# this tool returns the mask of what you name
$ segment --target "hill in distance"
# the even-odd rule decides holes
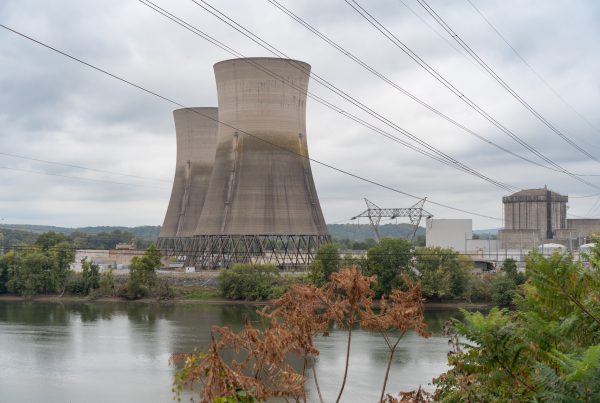
[[[51,231],[68,235],[74,232],[81,232],[86,234],[95,235],[102,233],[109,233],[116,230],[132,233],[137,238],[153,240],[158,237],[161,226],[140,226],[136,227],[114,226],[93,226],[72,228],[67,227],[27,224],[0,224],[0,228],[27,232],[37,234]],[[375,239],[375,234],[372,228],[369,224],[328,224],[328,230],[333,238],[339,240],[348,239],[352,241],[364,241],[368,239]],[[401,224],[385,224],[380,226],[379,230],[382,237],[403,238],[410,239],[412,232],[412,225],[403,223]],[[419,227],[417,231],[417,237],[425,234],[425,228]]]
[[[75,228],[41,225],[17,224],[0,224],[0,229],[5,229],[25,231],[37,234],[53,231],[54,232],[69,235],[74,232],[80,232],[91,235],[96,235],[102,233],[109,233],[116,230],[132,233],[135,237],[143,239],[155,239],[158,237],[161,226],[141,226],[135,227],[113,226],[104,226],[82,227]]]
[[[328,224],[327,227],[332,237],[337,240],[350,239],[348,240],[361,242],[369,239],[375,239],[376,237],[374,230],[370,224]],[[413,229],[412,225],[405,223],[400,224],[385,224],[379,226],[379,232],[382,238],[388,237],[391,238],[398,238],[411,239]],[[419,226],[416,233],[416,237],[418,237],[425,234],[425,228]]]

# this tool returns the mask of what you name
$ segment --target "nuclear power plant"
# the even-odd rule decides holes
[[[228,267],[236,263],[271,263],[281,267],[294,267],[308,265],[320,245],[331,242],[320,206],[312,175],[308,153],[305,114],[310,65],[294,60],[274,58],[249,58],[222,61],[214,65],[218,98],[218,108],[195,108],[181,109],[174,112],[177,141],[177,158],[174,184],[158,245],[169,254],[185,257],[186,265],[198,268]]]
[[[564,245],[570,250],[588,242],[592,234],[600,231],[600,220],[592,218],[567,218],[568,196],[559,194],[545,187],[541,188],[523,190],[502,198],[504,209],[504,228],[499,233],[500,247],[506,249],[519,248],[532,249],[536,248],[541,244],[552,243]]]

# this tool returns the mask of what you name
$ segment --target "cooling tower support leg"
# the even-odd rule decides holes
[[[170,257],[175,257],[177,261],[184,261],[186,258],[188,253],[191,249],[193,245],[194,237],[159,237],[156,245],[158,250],[160,250],[165,256]]]
[[[235,264],[272,264],[280,268],[293,269],[306,268],[312,261],[316,252],[321,245],[332,242],[330,236],[318,235],[207,235],[195,237],[191,248],[187,250],[186,266],[208,269],[230,267]]]

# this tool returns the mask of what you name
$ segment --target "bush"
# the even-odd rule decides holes
[[[492,302],[492,293],[491,286],[492,276],[488,275],[483,276],[471,276],[469,283],[469,300],[472,302]]]
[[[77,274],[73,274],[68,280],[65,288],[65,292],[69,294],[76,295],[86,295],[87,291],[86,282],[81,275]]]
[[[111,268],[110,270],[103,272],[100,276],[98,288],[91,290],[89,294],[92,298],[110,297],[115,295],[115,286],[114,277]]]
[[[219,290],[222,296],[229,299],[239,299],[258,300],[275,298],[281,292],[277,287],[282,285],[282,279],[277,268],[272,265],[236,265],[229,269],[224,269],[220,272],[218,277],[219,283]]]
[[[125,296],[127,299],[132,300],[143,298],[147,295],[148,291],[147,287],[144,286],[138,278],[137,276],[130,276],[129,280],[127,284]]]
[[[504,274],[497,274],[493,280],[491,286],[492,300],[496,305],[505,306],[511,305],[515,296],[517,295],[517,288],[515,283],[513,279],[508,276]]]
[[[110,270],[106,271],[101,275],[99,283],[99,287],[98,292],[99,292],[105,295],[113,295],[115,287],[114,278],[113,273],[111,268]]]
[[[169,284],[167,280],[163,280],[158,282],[158,283],[152,290],[152,296],[160,300],[171,300],[175,298],[175,289]]]

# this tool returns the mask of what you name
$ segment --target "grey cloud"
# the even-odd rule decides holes
[[[175,156],[175,139],[171,112],[176,107],[74,63],[2,30],[0,34],[0,149],[7,152],[136,175],[172,179]],[[0,13],[7,24],[191,107],[217,104],[212,65],[230,56],[136,2],[10,0],[0,3]],[[562,193],[588,194],[596,191],[562,175],[536,168],[474,139],[418,106],[341,55],[264,1],[211,2],[294,58],[309,62],[316,72],[387,117],[456,158],[494,178],[525,188],[547,185]],[[3,216],[9,222],[67,225],[118,225],[159,224],[164,216],[170,191],[169,184],[0,157],[1,165],[81,177],[147,185],[134,187],[78,181],[0,169]],[[419,155],[377,135],[310,100],[307,115],[310,156],[404,191],[493,216],[500,216],[502,190]],[[525,3],[516,1],[475,3],[544,77],[596,125],[600,126],[597,112],[600,93],[598,38],[600,7],[594,1]],[[586,160],[536,121],[490,79],[428,29],[396,0],[360,2],[418,53],[506,125],[550,157],[576,172],[599,173],[598,163]],[[467,108],[392,45],[388,43],[341,0],[281,2],[406,89],[481,134],[518,153],[533,157]],[[444,2],[431,0],[430,4],[522,95],[581,144],[600,157],[599,135],[554,97],[515,57],[465,1]],[[346,219],[363,209],[363,196],[385,206],[411,205],[415,200],[349,178],[313,164],[314,177],[327,221]],[[189,1],[158,2],[248,56],[267,55],[266,52]],[[312,82],[309,89],[372,123],[376,121]],[[572,200],[570,211],[578,215],[587,212],[596,198]],[[433,206],[429,207],[438,217],[460,217],[465,215]],[[404,0],[440,32],[414,0]],[[498,226],[497,222],[475,218],[476,228]]]

